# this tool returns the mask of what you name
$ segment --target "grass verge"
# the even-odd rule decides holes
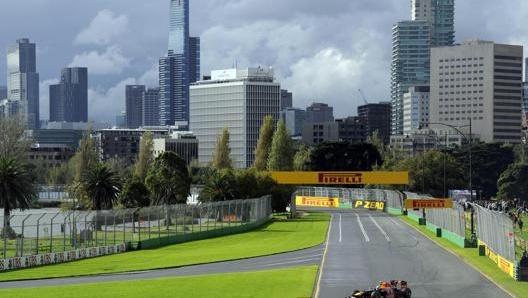
[[[466,262],[470,264],[497,284],[509,292],[517,297],[528,297],[528,283],[515,281],[508,275],[504,273],[487,257],[478,255],[478,248],[462,248],[443,238],[437,238],[435,233],[428,230],[423,226],[418,225],[416,222],[402,215],[402,219],[414,228],[426,235],[433,241],[452,252],[454,254]]]
[[[253,257],[291,251],[311,247],[323,243],[325,239],[330,215],[323,213],[312,213],[301,219],[291,220],[276,218],[269,224],[254,231],[240,234],[173,245],[157,249],[128,252],[123,254],[83,260],[74,262],[0,273],[0,281],[49,278],[114,273],[174,267]]]
[[[276,270],[226,274],[183,277],[167,278],[135,281],[115,282],[81,285],[28,289],[0,290],[0,297],[5,298],[31,298],[35,297],[44,298],[57,298],[66,297],[87,298],[96,297],[101,298],[132,297],[157,298],[162,297],[186,297],[263,298],[292,298],[311,297],[317,269],[317,265]]]

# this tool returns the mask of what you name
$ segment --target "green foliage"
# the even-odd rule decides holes
[[[152,205],[185,204],[190,191],[191,180],[185,160],[184,160],[174,152],[166,151],[160,155],[155,159],[153,164],[148,171],[145,183],[152,195]]]
[[[132,177],[134,171],[134,167],[130,165],[129,164],[126,158],[120,157],[113,157],[115,158],[110,158],[105,161],[105,163],[110,169],[118,174],[120,178],[124,180],[130,178],[128,177]]]
[[[483,197],[488,198],[495,196],[498,190],[497,183],[500,175],[508,166],[514,162],[513,146],[509,145],[504,145],[496,143],[489,144],[481,144],[473,145],[471,150],[472,168],[472,186],[474,190],[481,191]],[[450,152],[455,158],[465,173],[469,172],[469,155],[468,146],[454,149]],[[467,190],[469,183],[469,175],[467,173],[464,180]]]
[[[138,159],[135,165],[135,174],[141,181],[145,180],[148,170],[154,160],[153,155],[153,149],[154,143],[153,138],[153,134],[151,131],[147,131],[141,136],[140,147],[138,157]]]
[[[9,220],[11,211],[15,209],[19,209],[24,210],[29,208],[31,203],[37,196],[37,190],[34,181],[35,181],[34,176],[31,170],[31,165],[20,160],[15,156],[10,157],[6,156],[0,156],[0,205],[4,210],[4,221],[3,225],[4,231],[9,231],[5,228],[10,226]]]
[[[259,137],[255,151],[255,159],[253,165],[254,168],[259,171],[263,171],[266,170],[268,158],[270,153],[273,136],[274,133],[273,128],[273,119],[271,115],[266,115],[263,120],[263,123],[260,129]]]
[[[120,205],[126,208],[146,207],[150,205],[150,192],[140,178],[135,175],[127,179],[120,194],[119,199]]]
[[[84,133],[82,140],[81,138],[79,149],[70,161],[73,166],[73,179],[68,187],[71,194],[77,198],[78,202],[85,205],[90,205],[92,202],[85,191],[85,187],[82,186],[83,175],[97,164],[99,163],[96,151],[95,142],[91,135],[91,130],[89,130]]]
[[[220,136],[218,136],[216,146],[213,155],[211,163],[212,168],[219,170],[224,169],[232,169],[232,161],[230,157],[230,152],[231,150],[229,146],[229,139],[230,137],[228,129],[224,128]]]
[[[409,190],[414,192],[430,194],[435,197],[443,197],[448,195],[447,192],[450,189],[458,189],[466,187],[463,180],[464,174],[463,169],[461,169],[454,157],[436,150],[430,150],[415,157],[408,157],[403,159],[394,166],[391,170],[405,171],[409,171]],[[444,180],[445,182],[445,190],[444,187]]]
[[[367,143],[371,144],[376,147],[378,151],[383,159],[386,159],[386,155],[388,154],[387,145],[386,147],[383,141],[379,135],[379,130],[374,130],[376,131],[373,131],[372,135],[368,136],[366,142]]]
[[[31,141],[27,136],[24,129],[25,123],[22,116],[13,116],[11,117],[0,117],[0,157],[13,158],[20,161],[27,162],[28,158],[26,153],[30,151]]]
[[[509,165],[505,172],[502,172],[498,180],[498,190],[497,197],[500,199],[508,199],[519,198],[522,200],[526,201],[526,195],[528,192],[528,163],[516,163]]]
[[[97,163],[92,166],[83,174],[81,182],[79,185],[82,187],[82,192],[85,193],[91,204],[91,208],[94,210],[101,210],[112,209],[117,201],[121,188],[121,182],[118,174],[110,169],[107,165],[101,163]]]
[[[383,161],[378,151],[374,145],[366,143],[332,142],[327,142],[320,144],[312,151],[311,155],[310,170],[317,171],[371,171],[375,165],[381,165]]]
[[[309,170],[310,157],[311,153],[310,148],[304,145],[301,145],[298,149],[294,156],[293,163],[293,169],[297,171],[304,171]]]
[[[217,171],[212,172],[204,185],[199,197],[201,202],[222,201],[231,200],[236,199],[235,195],[236,179],[234,174],[232,170],[226,169],[225,170]]]
[[[51,168],[47,171],[47,175],[46,184],[51,185],[69,185],[73,183],[75,168],[74,160],[72,158],[67,162],[63,163],[59,166]]]
[[[271,148],[269,156],[267,163],[267,169],[270,171],[287,171],[293,169],[293,156],[294,152],[293,147],[293,143],[289,134],[286,128],[285,122],[281,120],[277,123],[277,127],[273,136]]]

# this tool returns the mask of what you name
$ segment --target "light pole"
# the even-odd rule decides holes
[[[474,199],[473,198],[472,185],[472,129],[472,120],[470,116],[468,119],[470,124],[462,126],[459,127],[469,126],[469,137],[464,134],[460,129],[452,125],[444,123],[428,123],[431,125],[441,125],[449,127],[455,130],[463,136],[468,143],[469,145],[468,151],[469,161],[469,186],[470,200]],[[471,213],[471,232],[472,236],[474,234],[474,230],[473,211]],[[447,138],[447,133],[446,136]]]

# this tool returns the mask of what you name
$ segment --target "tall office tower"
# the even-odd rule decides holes
[[[188,126],[189,118],[189,84],[198,80],[200,76],[200,41],[198,37],[189,37],[189,0],[170,0],[169,40],[167,56],[159,59],[160,112],[160,125],[170,125],[186,123],[184,126]]]
[[[199,140],[199,163],[204,164],[210,163],[217,139],[224,128],[229,129],[230,139],[231,156],[234,168],[245,168],[251,166],[254,160],[254,152],[258,139],[261,125],[265,116],[271,115],[275,123],[278,121],[280,109],[280,83],[274,81],[273,69],[254,68],[221,70],[211,72],[211,80],[200,81],[191,85],[190,129]]]
[[[525,78],[523,83],[522,84],[522,102],[523,118],[522,127],[524,128],[528,128],[528,58],[526,58],[525,63]]]
[[[49,86],[50,110],[50,121],[55,122],[88,122],[88,73],[86,67],[75,67],[73,68],[66,68],[62,69],[60,83]]]
[[[12,102],[13,107],[9,113],[12,114],[16,113],[24,116],[26,123],[26,128],[31,130],[39,128],[39,75],[36,71],[36,58],[35,43],[30,43],[26,37],[22,39],[18,39],[16,44],[9,47],[7,53],[7,58],[8,100]]]
[[[125,94],[126,102],[126,127],[132,129],[138,128],[142,125],[143,121],[143,94],[145,91],[145,85],[126,85],[126,90]]]
[[[281,92],[281,111],[287,108],[289,108],[293,107],[293,97],[292,92],[287,91],[289,90],[282,89]]]
[[[384,144],[389,144],[390,140],[391,111],[391,107],[390,102],[382,102],[378,103],[375,103],[363,105],[357,108],[358,116],[366,119],[365,124],[365,136],[368,137],[373,135],[374,131],[378,131],[379,137],[383,140]]]
[[[6,99],[7,99],[7,87],[5,86],[0,86],[0,101]]]
[[[149,88],[143,93],[142,100],[142,110],[143,114],[142,119],[143,119],[142,126],[158,126],[160,122],[159,121],[159,88]]]
[[[322,103],[312,103],[312,105],[306,108],[306,124],[315,123],[331,122],[334,121],[333,111],[333,107],[329,106],[328,104]]]
[[[454,0],[411,0],[411,20],[399,22],[393,26],[392,45],[391,82],[391,134],[400,136],[403,132],[403,94],[408,91],[410,87],[429,84],[430,74],[430,48],[437,46],[446,46],[454,44]]]
[[[306,120],[306,111],[298,108],[287,107],[282,109],[281,110],[281,117],[285,124],[288,131],[292,137],[298,137],[302,135],[303,129],[304,124]]]
[[[437,125],[433,123],[443,123],[459,127],[464,126],[464,131],[469,132],[467,125],[471,124],[472,133],[479,135],[481,141],[488,142],[500,142],[519,143],[521,139],[521,93],[523,50],[522,46],[498,44],[488,41],[476,41],[466,41],[460,45],[445,47],[439,47],[431,49],[431,65],[430,128],[445,133],[456,133],[441,125]]]
[[[414,130],[429,128],[429,112],[430,90],[430,85],[425,85],[423,86],[416,86],[409,88],[408,92],[404,93],[403,104],[403,135],[411,135]]]

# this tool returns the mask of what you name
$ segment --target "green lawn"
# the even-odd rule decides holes
[[[89,298],[95,297],[100,298],[136,297],[149,298],[172,297],[209,297],[238,298],[296,298],[311,297],[317,271],[317,265],[278,270],[212,275],[195,276],[119,282],[113,282],[92,284],[28,289],[0,290],[0,298],[31,298],[35,297],[44,298],[60,298],[64,297]]]
[[[0,281],[73,276],[122,272],[173,267],[258,256],[284,252],[311,247],[324,242],[328,226],[330,215],[323,213],[313,213],[301,219],[290,220],[277,218],[271,223],[254,231],[240,234],[179,244],[151,250],[134,251],[118,255],[108,256],[61,264],[0,273]]]
[[[486,257],[478,255],[478,248],[462,248],[443,238],[437,238],[435,233],[428,230],[423,226],[419,226],[416,222],[404,216],[401,217],[410,225],[426,235],[441,246],[447,249],[463,260],[472,265],[485,275],[492,279],[496,283],[519,298],[528,297],[528,283],[524,282],[518,282],[508,275],[500,270],[496,264]]]

